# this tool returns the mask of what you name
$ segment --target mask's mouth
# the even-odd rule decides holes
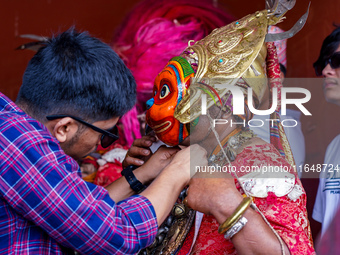
[[[158,125],[155,125],[153,128],[153,129],[155,132],[156,133],[161,133],[165,131],[171,127],[172,123],[170,121],[166,121]]]

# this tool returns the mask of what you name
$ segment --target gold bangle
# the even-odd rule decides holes
[[[227,231],[241,218],[243,214],[249,207],[252,201],[253,200],[249,197],[245,197],[240,204],[234,211],[231,216],[227,218],[225,222],[219,226],[218,231],[218,233],[223,234]]]

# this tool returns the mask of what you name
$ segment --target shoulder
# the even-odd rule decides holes
[[[336,136],[328,146],[326,152],[325,161],[331,157],[335,156],[336,155],[340,157],[340,134]]]
[[[26,165],[36,164],[44,158],[43,162],[51,162],[51,164],[61,164],[66,166],[66,168],[72,171],[79,168],[78,167],[77,163],[63,152],[56,138],[55,139],[44,125],[22,112],[0,112],[0,149],[2,153],[0,156],[0,163],[5,164],[10,161],[16,162],[17,165],[21,164]]]
[[[44,140],[46,139],[51,140],[55,140],[45,126],[36,120],[21,112],[8,112],[6,113],[0,113],[0,135],[5,138],[8,143],[12,143],[18,146],[26,141],[31,141],[29,142],[34,143],[40,140]]]
[[[340,134],[336,136],[329,145],[328,147],[340,146]]]

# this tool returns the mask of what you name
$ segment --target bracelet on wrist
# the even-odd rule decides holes
[[[242,216],[232,227],[225,232],[224,236],[226,239],[230,239],[242,229],[248,221],[245,217]]]
[[[227,218],[225,222],[219,226],[218,231],[218,233],[223,234],[227,231],[240,220],[245,211],[248,209],[252,202],[252,199],[249,197],[245,197],[240,204],[234,211],[231,216]]]

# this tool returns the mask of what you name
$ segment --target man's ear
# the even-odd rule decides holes
[[[77,132],[79,127],[78,128],[78,123],[73,119],[69,117],[65,117],[65,118],[58,119],[52,127],[52,135],[61,143],[63,143],[72,139]]]

